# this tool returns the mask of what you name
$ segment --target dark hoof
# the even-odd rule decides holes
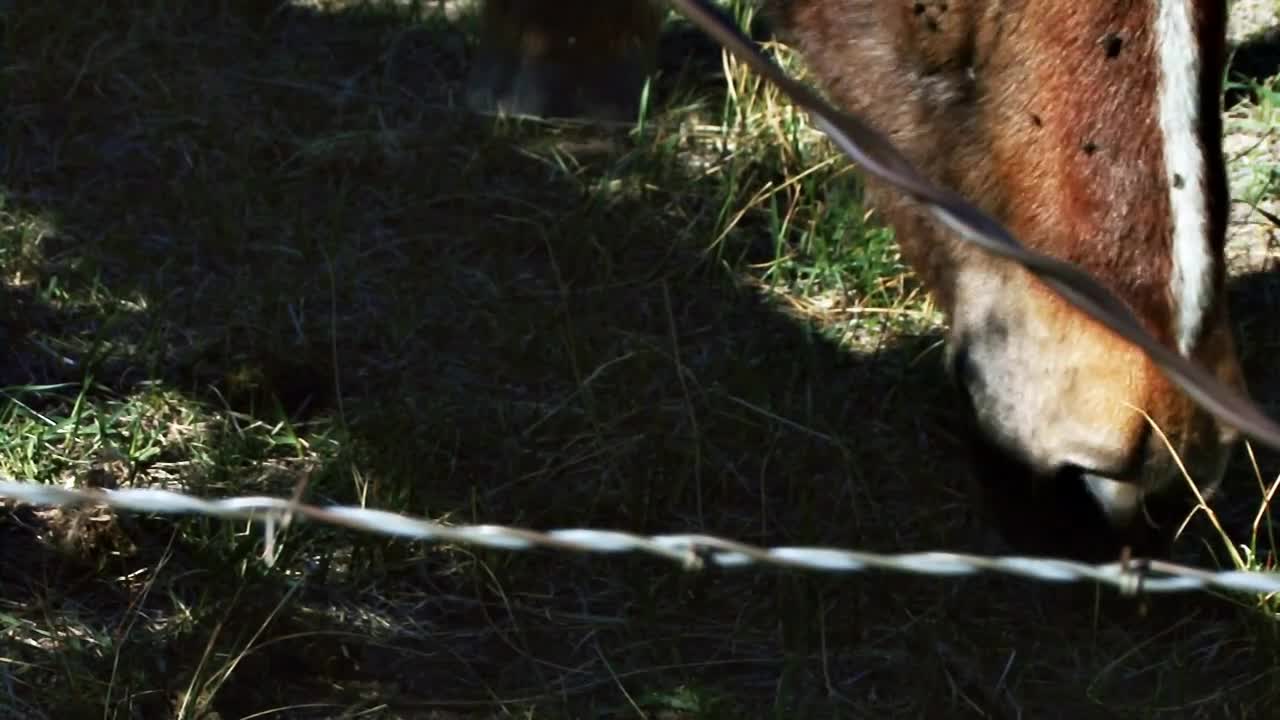
[[[479,56],[467,82],[466,103],[475,112],[633,123],[637,118],[643,84],[655,66],[659,36],[668,10],[665,4],[654,0],[486,0],[482,3]]]
[[[480,114],[503,114],[627,123],[637,120],[647,69],[641,62],[622,62],[589,68],[573,64],[524,59],[512,56],[487,55],[479,58],[468,79],[466,101],[469,109]]]

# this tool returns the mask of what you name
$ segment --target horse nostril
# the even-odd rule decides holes
[[[1085,469],[1073,463],[1065,463],[1060,465],[1054,474],[1055,480],[1061,482],[1077,482],[1082,481],[1083,477],[1086,473]]]
[[[950,361],[949,374],[952,381],[969,403],[973,402],[979,379],[972,362],[970,354],[966,348],[961,347],[954,352]]]
[[[961,347],[954,350],[950,358],[949,373],[953,380],[960,383],[962,375],[968,371],[969,358],[967,349]]]

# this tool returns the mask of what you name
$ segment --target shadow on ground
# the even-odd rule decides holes
[[[1230,81],[1261,82],[1273,77],[1280,72],[1280,28],[1270,26],[1246,38],[1232,49],[1231,62],[1231,70],[1228,77]],[[1228,108],[1245,98],[1249,93],[1249,87],[1236,87],[1229,84],[1224,100]]]
[[[1280,311],[1280,267],[1273,266],[1263,270],[1234,276],[1229,284],[1229,297],[1238,328],[1243,363],[1251,395],[1272,417],[1280,416],[1280,374],[1276,373],[1275,359],[1280,351],[1280,328],[1275,321],[1276,313]],[[1235,465],[1236,473],[1229,477],[1229,490],[1244,503],[1231,502],[1226,506],[1234,512],[1233,522],[1237,525],[1252,525],[1258,506],[1258,478],[1247,451],[1242,451],[1237,454]],[[1280,454],[1255,444],[1252,451],[1268,485],[1275,480],[1274,468],[1280,465]]]
[[[138,397],[165,410],[98,431],[84,453],[37,448],[29,454],[45,480],[178,485],[198,494],[287,494],[303,479],[309,501],[361,504],[456,522],[710,533],[764,545],[821,545],[880,551],[981,548],[981,532],[966,501],[953,400],[938,370],[934,335],[896,336],[874,351],[852,353],[734,269],[773,258],[765,232],[749,223],[716,252],[705,251],[724,201],[721,187],[682,161],[680,134],[658,127],[645,137],[473,119],[453,108],[470,48],[456,28],[390,11],[269,12],[265,3],[188,4],[159,16],[110,4],[70,23],[52,8],[17,12],[7,29],[12,53],[5,155],[6,385],[10,418],[28,413],[75,425],[76,410]],[[6,612],[38,627],[49,641],[5,650],[10,706],[51,716],[157,717],[201,707],[231,718],[294,704],[290,717],[327,717],[364,708],[407,717],[434,708],[479,715],[536,704],[540,717],[672,712],[671,717],[887,715],[1005,717],[1064,712],[1090,718],[1161,706],[1174,715],[1199,702],[1256,714],[1274,698],[1273,660],[1250,613],[1208,595],[1152,599],[1141,609],[1111,593],[996,578],[923,578],[889,573],[831,577],[748,570],[684,573],[664,560],[443,548],[296,524],[283,535],[274,569],[260,562],[261,536],[225,522],[15,509],[4,522],[0,585]],[[1266,319],[1276,311],[1259,278],[1238,291]],[[135,453],[129,442],[145,437],[160,444],[154,454]]]

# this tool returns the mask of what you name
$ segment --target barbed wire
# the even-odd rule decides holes
[[[1153,559],[1095,565],[1070,560],[1012,556],[984,556],[947,552],[877,553],[821,547],[786,547],[764,548],[722,538],[698,534],[639,535],[613,530],[578,528],[538,531],[498,525],[449,525],[387,511],[351,506],[316,506],[281,498],[253,496],[209,500],[170,490],[143,488],[112,490],[89,488],[67,488],[31,482],[0,481],[0,497],[43,506],[105,505],[115,509],[154,514],[198,514],[228,519],[264,520],[270,533],[282,519],[297,517],[376,534],[426,541],[465,544],[512,551],[547,549],[602,554],[641,552],[674,561],[693,571],[709,563],[728,568],[757,565],[825,572],[852,572],[877,570],[936,576],[965,576],[989,571],[1045,582],[1074,582],[1091,580],[1118,588],[1123,593],[1168,593],[1215,589],[1260,594],[1280,593],[1280,573],[1238,570],[1210,571]]]

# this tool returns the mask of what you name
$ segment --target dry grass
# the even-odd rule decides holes
[[[52,3],[18,3],[5,18],[6,123],[0,257],[4,278],[0,472],[37,481],[175,487],[205,495],[305,493],[312,502],[358,503],[451,521],[719,534],[757,543],[828,545],[876,550],[981,549],[984,540],[962,478],[953,399],[937,368],[938,320],[898,261],[890,236],[862,212],[855,175],[795,113],[735,68],[727,94],[715,62],[664,80],[639,132],[472,118],[454,107],[471,49],[467,14],[442,20],[434,3],[324,2],[275,11],[269,1],[88,4],[73,14]],[[1270,607],[1202,594],[1131,602],[1091,586],[1051,587],[1005,578],[826,577],[758,570],[686,575],[660,561],[426,546],[309,525],[291,525],[268,568],[259,532],[226,522],[9,507],[0,526],[0,718],[469,717],[1270,717],[1280,688]],[[1270,267],[1238,274],[1234,287],[1258,395],[1275,410],[1276,288]],[[1240,455],[1221,515],[1252,515],[1277,457]],[[1226,558],[1210,525],[1197,519],[1179,549],[1208,563],[1201,547]],[[1264,118],[1266,93],[1252,92],[1232,117]],[[1246,562],[1271,563],[1265,531]]]

